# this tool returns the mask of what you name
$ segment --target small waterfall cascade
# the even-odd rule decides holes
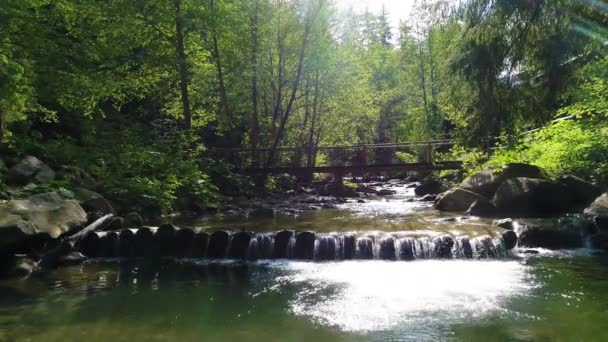
[[[126,229],[119,232],[90,232],[77,246],[78,250],[90,258],[103,257],[169,257],[250,260],[264,260],[281,259],[310,261],[381,260],[408,261],[430,259],[498,259],[508,257],[511,253],[503,237],[480,236],[476,237],[443,235],[429,236],[419,236],[412,232],[402,232],[386,233],[382,232],[364,233],[327,233],[299,232],[287,230],[271,233],[256,233],[244,231],[217,231],[212,233],[162,226],[156,230],[148,228]]]

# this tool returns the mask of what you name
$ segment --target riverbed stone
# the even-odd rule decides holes
[[[604,194],[595,199],[593,203],[588,207],[585,210],[585,214],[592,215],[607,215],[608,217],[608,193],[604,193]]]
[[[312,260],[314,256],[315,234],[311,232],[301,232],[296,235],[295,240],[294,254],[294,258],[300,260]]]
[[[47,165],[34,156],[26,156],[26,157],[7,171],[7,183],[13,185],[25,185],[31,183],[47,183],[51,181],[55,178],[55,172]]]
[[[230,236],[229,232],[223,231],[217,231],[212,233],[210,237],[208,249],[207,253],[209,258],[215,258],[213,259],[222,258],[226,257],[227,248]]]
[[[435,209],[443,211],[460,212],[464,212],[468,210],[475,201],[480,200],[483,196],[470,191],[459,188],[457,188],[448,191],[439,196],[437,203],[435,205]]]
[[[276,233],[274,239],[274,245],[272,255],[272,259],[284,259],[288,257],[288,247],[291,240],[295,232],[288,230],[283,230]]]
[[[549,180],[549,177],[546,171],[534,165],[514,163],[512,164],[508,164],[502,167],[490,167],[468,177],[460,184],[460,188],[479,194],[487,198],[492,198],[499,187],[502,183],[510,179],[517,178],[528,178]]]

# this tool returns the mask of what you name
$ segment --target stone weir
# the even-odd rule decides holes
[[[422,259],[504,258],[508,256],[511,249],[515,247],[517,238],[512,231],[497,237],[483,236],[475,237],[442,235],[434,236],[414,236],[411,232],[393,233],[378,232],[357,234],[353,233],[328,233],[298,232],[287,230],[271,233],[256,233],[244,231],[217,231],[210,233],[187,228],[181,229],[171,225],[163,225],[157,228],[124,229],[120,231],[102,232],[90,232],[76,247],[81,253],[90,258],[112,258],[163,257],[252,260],[288,259],[293,260],[327,261],[336,260],[393,260],[408,261]]]

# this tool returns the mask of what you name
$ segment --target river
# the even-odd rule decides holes
[[[0,341],[316,341],[608,341],[605,323],[608,311],[608,257],[591,250],[515,250],[511,253],[497,258],[478,260],[434,260],[400,261],[358,260],[331,262],[200,260],[98,260],[35,275],[28,280],[0,281]],[[283,214],[268,218],[256,218],[239,215],[216,217],[190,223],[207,230],[222,228],[247,229],[263,232],[288,228],[329,233],[413,233],[417,235],[443,234],[477,236],[497,233],[489,221],[435,213],[427,203],[411,202],[412,190],[403,184],[393,184],[394,195],[386,197],[371,196],[363,203],[348,201],[334,208]]]

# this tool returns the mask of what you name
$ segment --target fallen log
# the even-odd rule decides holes
[[[74,235],[64,238],[57,246],[46,253],[42,256],[36,265],[36,270],[40,270],[46,268],[55,266],[59,258],[73,251],[75,245],[89,233],[95,231],[100,228],[114,216],[113,214],[109,214],[100,218]]]

